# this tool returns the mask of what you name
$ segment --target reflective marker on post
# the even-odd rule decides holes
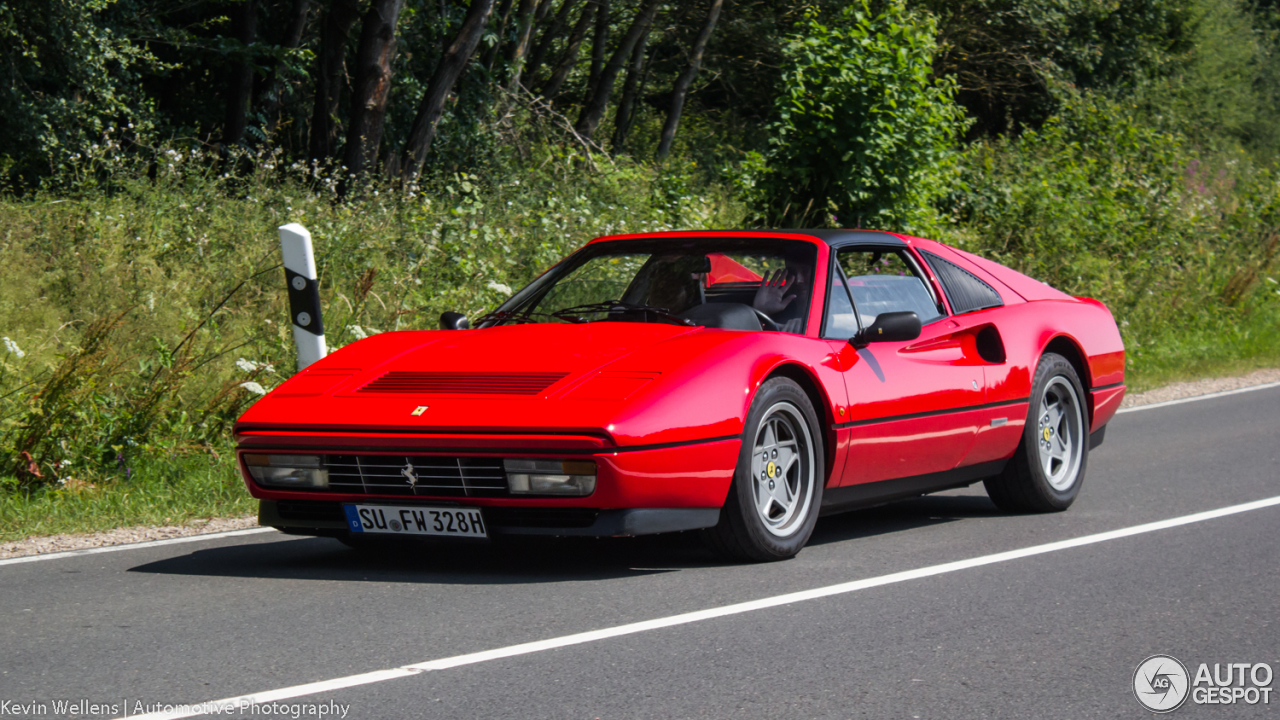
[[[327,352],[321,314],[317,276],[310,233],[301,224],[291,223],[279,228],[293,330],[298,356],[297,362],[299,371],[325,356]]]

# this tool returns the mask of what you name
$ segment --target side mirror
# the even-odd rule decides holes
[[[922,326],[917,313],[910,311],[880,313],[872,325],[862,330],[848,342],[856,348],[864,347],[873,342],[886,342],[914,340],[921,334]]]
[[[441,314],[439,321],[439,327],[443,330],[455,330],[470,329],[470,324],[468,318],[461,313],[448,311]]]

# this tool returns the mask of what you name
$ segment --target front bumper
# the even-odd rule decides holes
[[[333,535],[346,531],[343,503],[478,507],[483,511],[487,525],[497,534],[624,536],[691,530],[715,525],[729,490],[741,443],[735,438],[675,446],[584,451],[540,448],[505,450],[495,452],[446,450],[438,446],[420,449],[406,443],[393,450],[380,447],[354,447],[351,439],[327,437],[322,443],[275,437],[242,443],[238,453],[264,451],[397,456],[406,454],[499,459],[503,457],[548,458],[577,457],[594,460],[597,466],[596,490],[588,497],[494,496],[473,496],[469,491],[437,496],[418,489],[406,496],[406,488],[394,488],[395,494],[380,491],[358,493],[323,490],[280,490],[262,486],[251,480],[241,459],[240,468],[249,492],[260,501],[260,524],[299,534]]]
[[[637,536],[691,530],[712,527],[719,522],[720,508],[637,508],[600,510],[589,508],[515,508],[491,507],[481,509],[486,525],[494,534],[609,537]],[[341,503],[329,501],[284,501],[260,500],[259,524],[279,529],[290,534],[336,536],[346,532],[347,524]]]

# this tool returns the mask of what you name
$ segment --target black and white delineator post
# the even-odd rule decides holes
[[[292,223],[278,227],[286,277],[293,334],[297,350],[297,363],[299,372],[326,355],[327,351],[321,314],[317,275],[310,232],[300,224]]]

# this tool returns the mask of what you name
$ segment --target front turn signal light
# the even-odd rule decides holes
[[[328,487],[328,470],[323,467],[322,457],[314,455],[273,454],[252,454],[246,453],[243,457],[245,464],[254,480],[263,486],[281,488],[294,488],[311,489]]]
[[[596,466],[593,461],[584,460],[505,459],[504,464],[510,493],[529,495],[584,496],[592,494],[596,486]]]

